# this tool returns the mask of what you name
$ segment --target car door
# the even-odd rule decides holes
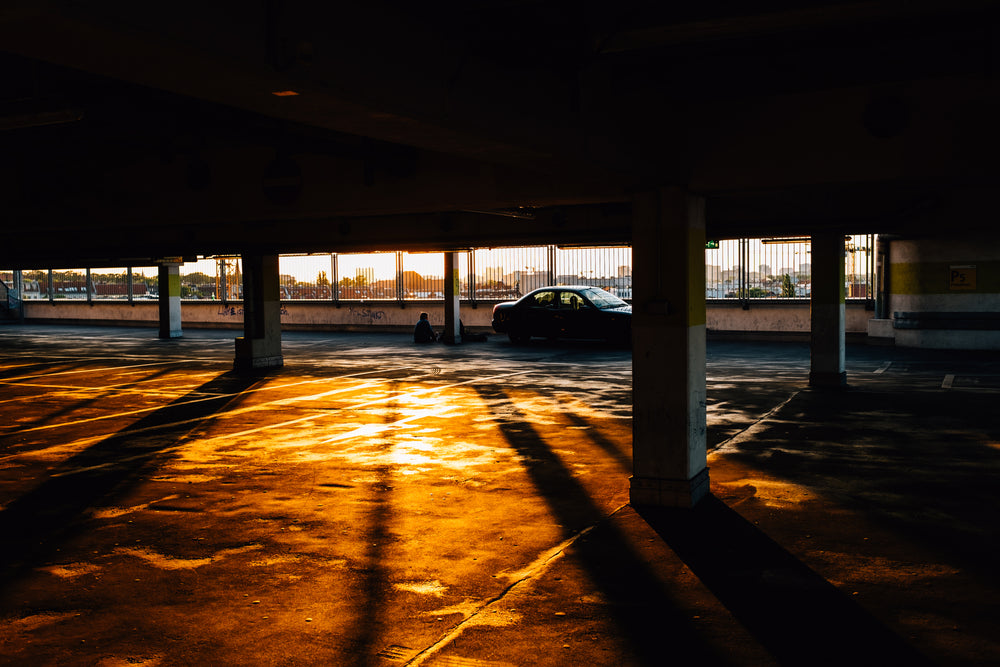
[[[595,309],[581,296],[574,291],[564,290],[559,293],[559,307],[556,317],[556,321],[559,331],[558,335],[574,338],[588,338],[595,337],[594,328]]]
[[[530,335],[547,337],[557,335],[557,330],[555,317],[559,306],[558,293],[554,290],[544,290],[534,294],[531,301],[526,309],[526,314],[527,331]]]

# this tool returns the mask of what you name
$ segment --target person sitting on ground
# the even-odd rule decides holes
[[[434,331],[429,322],[427,312],[422,312],[414,330],[414,341],[417,343],[422,343],[435,342],[437,339],[437,335]]]

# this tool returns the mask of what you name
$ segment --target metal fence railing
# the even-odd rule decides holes
[[[722,240],[715,248],[706,250],[706,296],[710,299],[745,301],[776,299],[808,299],[811,295],[812,281],[810,255],[812,246],[808,237],[791,238],[767,238]],[[874,300],[875,234],[845,236],[845,293],[848,299]]]
[[[14,320],[23,321],[23,304],[20,281],[21,277],[18,272],[0,270],[0,320],[9,321]]]
[[[545,285],[570,284],[598,286],[627,300],[632,298],[632,251],[630,247],[566,247],[540,246],[471,249],[459,253],[460,295],[466,301],[513,299]],[[440,300],[444,292],[444,253],[391,251],[374,253],[283,255],[278,259],[281,300],[326,301],[388,300],[399,301]],[[706,299],[723,301],[808,300],[811,294],[810,242],[808,238],[757,238],[718,241],[705,250]],[[50,299],[125,300],[154,299],[158,297],[157,267],[128,267],[66,270],[21,270],[24,299]],[[242,276],[239,256],[214,256],[180,266],[181,298],[233,301],[242,299]],[[849,299],[874,299],[874,235],[845,237],[845,292]]]

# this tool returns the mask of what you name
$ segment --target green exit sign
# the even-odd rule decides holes
[[[718,249],[720,242],[717,240],[707,240],[705,244],[705,249]]]

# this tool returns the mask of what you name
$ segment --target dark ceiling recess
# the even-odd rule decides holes
[[[896,136],[904,132],[910,125],[912,118],[911,104],[901,95],[895,94],[886,94],[877,96],[870,100],[864,111],[863,123],[868,132],[874,137],[883,138],[888,138]]]
[[[262,184],[266,197],[271,201],[278,204],[286,205],[294,203],[298,198],[302,190],[303,180],[301,169],[295,160],[288,155],[280,154],[265,167]]]
[[[107,237],[131,257],[226,252],[239,240],[289,249],[388,246],[396,239],[424,249],[436,244],[619,241],[629,240],[628,212],[602,217],[605,206],[623,207],[642,188],[681,185],[707,197],[707,223],[714,235],[797,233],[815,226],[907,230],[952,201],[994,201],[998,183],[998,5],[992,0],[690,2],[493,0],[423,3],[199,2],[179,0],[167,6],[111,0],[99,6],[56,0],[0,14],[0,196],[5,204],[0,265],[29,260],[78,264],[84,256],[107,257]],[[496,213],[529,211],[536,218],[504,226]],[[431,221],[416,233],[413,215]]]

